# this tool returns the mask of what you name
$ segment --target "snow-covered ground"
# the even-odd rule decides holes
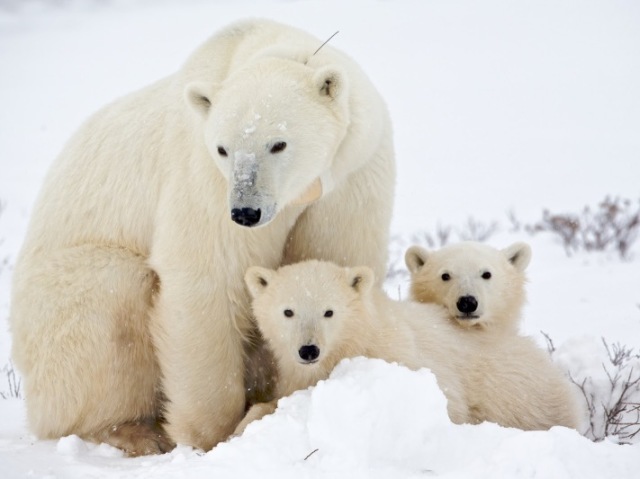
[[[10,341],[7,324],[11,272],[39,186],[54,156],[85,117],[112,99],[174,71],[199,43],[221,26],[244,16],[263,16],[290,23],[325,39],[339,29],[331,44],[349,53],[364,67],[387,100],[394,122],[398,170],[397,195],[393,226],[399,250],[424,231],[434,233],[440,224],[463,228],[469,217],[483,223],[499,222],[500,228],[488,241],[499,248],[519,239],[531,242],[533,253],[524,329],[544,345],[541,330],[555,340],[557,361],[578,381],[591,376],[591,390],[605,395],[613,369],[600,339],[640,349],[640,241],[633,246],[631,260],[621,261],[614,252],[566,254],[552,234],[531,236],[522,229],[513,232],[507,213],[528,225],[541,219],[543,210],[578,213],[586,204],[595,207],[606,195],[640,199],[640,4],[634,0],[541,0],[533,2],[450,0],[367,1],[363,0],[253,1],[34,1],[0,0],[0,339],[0,368],[9,361]],[[428,372],[414,372],[372,360],[353,360],[341,365],[330,380],[283,401],[277,413],[250,427],[244,435],[203,454],[184,447],[164,456],[127,459],[110,447],[87,444],[72,436],[58,441],[37,441],[25,430],[23,401],[0,398],[0,477],[256,477],[453,477],[636,478],[640,470],[640,444],[619,445],[610,440],[596,443],[562,427],[546,432],[524,432],[490,425],[454,426],[447,418],[440,393]],[[399,276],[387,282],[390,293],[406,292],[406,276]],[[640,360],[630,359],[624,372],[640,371]],[[7,395],[9,388],[1,374],[0,391]]]

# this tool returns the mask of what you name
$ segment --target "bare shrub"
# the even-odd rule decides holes
[[[426,247],[429,249],[438,249],[448,244],[453,241],[472,241],[485,242],[499,230],[499,226],[497,222],[485,223],[470,217],[461,227],[447,226],[439,224],[435,232],[424,232],[417,233],[412,236],[412,244],[418,244]]]
[[[640,356],[633,349],[616,343],[609,345],[606,340],[602,339],[608,358],[608,362],[602,363],[602,372],[592,371],[587,375],[578,378],[569,375],[572,382],[578,386],[584,398],[589,417],[588,424],[583,434],[595,441],[599,441],[610,438],[622,444],[634,443],[640,440]]]
[[[532,235],[542,232],[548,232],[559,236],[563,247],[568,255],[583,250],[588,252],[595,251],[613,250],[624,260],[630,259],[632,246],[640,233],[640,200],[635,204],[631,200],[607,196],[593,211],[588,205],[578,214],[565,213],[559,214],[544,210],[542,220],[532,224],[525,224],[518,219],[514,211],[507,211],[508,231],[512,233],[526,232]],[[495,234],[500,231],[500,224],[496,221],[485,223],[470,216],[463,225],[457,226],[438,224],[435,231],[422,231],[413,234],[409,240],[397,235],[392,237],[389,250],[390,256],[387,279],[396,279],[407,277],[404,262],[404,252],[409,245],[418,244],[432,250],[437,249],[456,241],[471,241],[486,242]]]
[[[4,258],[0,258],[0,274],[2,274],[3,270],[8,266],[9,260],[9,256],[5,256]],[[6,203],[4,203],[1,199],[0,201],[0,216],[2,216],[3,212],[6,207]],[[0,246],[2,246],[4,242],[4,238],[0,237]]]
[[[529,233],[550,232],[560,236],[565,251],[569,255],[580,250],[591,251],[615,250],[622,259],[629,259],[630,248],[638,236],[640,229],[640,201],[635,204],[631,200],[607,196],[593,211],[588,205],[578,214],[556,214],[544,209],[542,221],[524,227]]]
[[[395,235],[390,238],[389,249],[389,262],[387,270],[386,280],[392,281],[395,280],[401,280],[409,276],[408,275],[404,262],[404,254],[409,245],[403,237],[399,235]]]
[[[10,362],[3,367],[0,371],[6,375],[8,390],[4,392],[0,392],[0,396],[2,399],[15,398],[22,398],[21,378],[17,375],[12,363]]]
[[[21,380],[15,371],[12,364],[10,363],[0,369],[0,375],[5,374],[7,379],[8,391],[0,391],[0,398],[6,399],[12,397],[18,398],[21,397]],[[0,259],[0,275],[1,275],[9,263],[9,256]],[[0,215],[1,217],[6,205],[4,202],[0,201]],[[4,238],[0,238],[0,247],[4,242]]]
[[[519,233],[524,227],[522,223],[516,216],[515,211],[511,210],[507,212],[507,218],[510,225],[510,227],[508,231],[511,233]]]
[[[547,349],[549,354],[552,355],[556,352],[556,348],[552,339],[548,334],[543,331],[540,332],[543,336],[547,344]]]
[[[619,343],[614,343],[610,346],[603,338],[602,340],[608,356],[610,361],[614,366],[621,367],[631,359],[636,358],[640,358],[640,354],[635,354],[633,348],[629,348]]]
[[[499,230],[498,224],[497,222],[493,222],[486,224],[469,217],[461,229],[459,229],[458,234],[461,241],[472,241],[485,242]]]
[[[434,233],[426,232],[421,232],[413,235],[412,240],[413,244],[419,244],[425,246],[430,249],[435,249],[443,247],[449,242],[453,228],[450,226],[444,226],[439,224]]]

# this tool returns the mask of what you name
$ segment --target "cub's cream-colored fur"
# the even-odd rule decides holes
[[[449,417],[456,423],[476,423],[487,421],[524,429],[547,429],[556,425],[576,427],[580,417],[572,385],[550,360],[546,352],[538,348],[530,339],[517,336],[504,338],[492,335],[470,335],[448,321],[445,309],[437,305],[394,301],[374,284],[374,274],[369,267],[342,268],[328,262],[308,261],[274,270],[258,267],[251,267],[244,278],[253,297],[253,308],[260,330],[274,353],[279,370],[277,397],[288,395],[297,390],[309,387],[326,378],[341,359],[358,356],[372,357],[399,363],[415,370],[424,367],[431,369],[448,400]],[[235,431],[239,435],[249,423],[273,411],[277,401],[255,405]]]
[[[245,408],[244,349],[254,329],[243,275],[250,265],[270,267],[311,258],[331,260],[344,265],[367,264],[381,276],[385,268],[394,186],[394,162],[390,121],[383,100],[355,62],[328,44],[314,55],[322,41],[294,28],[263,19],[239,22],[220,31],[196,50],[178,72],[108,105],[85,122],[53,164],[40,193],[14,273],[10,320],[13,337],[13,358],[24,379],[29,425],[38,438],[54,438],[71,434],[116,445],[131,454],[161,452],[177,442],[206,449],[227,438],[242,417]]]

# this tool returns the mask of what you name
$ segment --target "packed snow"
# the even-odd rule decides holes
[[[594,208],[608,195],[630,199],[638,209],[640,169],[640,4],[634,0],[540,0],[536,2],[436,0],[177,1],[80,1],[0,0],[0,314],[0,380],[0,429],[0,478],[248,477],[383,477],[636,478],[640,473],[640,432],[633,438],[616,437],[602,418],[621,396],[640,403],[640,390],[622,390],[640,375],[640,241],[636,241],[624,261],[615,251],[566,253],[558,237],[548,233],[530,234],[524,226],[540,221],[544,208],[556,213],[579,213],[586,204]],[[20,379],[11,375],[8,323],[11,273],[37,192],[50,163],[85,117],[115,98],[173,72],[204,39],[229,22],[247,16],[272,18],[303,28],[323,40],[340,30],[330,43],[348,53],[364,67],[387,101],[394,124],[398,172],[390,276],[385,286],[392,297],[406,297],[408,279],[401,260],[405,248],[451,226],[453,241],[496,221],[497,227],[487,241],[498,248],[523,239],[533,246],[523,330],[547,347],[542,331],[552,340],[553,358],[585,391],[585,405],[593,408],[579,432],[560,427],[542,432],[526,432],[492,425],[453,425],[446,416],[445,401],[431,373],[360,357],[342,362],[325,382],[281,400],[276,413],[250,425],[244,433],[206,453],[182,446],[165,455],[129,459],[112,447],[88,443],[74,436],[48,441],[37,440],[27,431],[23,399],[12,398]],[[618,421],[637,425],[639,411],[629,407]]]

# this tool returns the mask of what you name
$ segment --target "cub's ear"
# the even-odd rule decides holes
[[[368,292],[371,288],[374,282],[375,276],[373,270],[366,266],[360,266],[347,269],[347,279],[350,287],[362,295]]]
[[[313,78],[317,90],[322,97],[326,97],[333,100],[344,98],[346,95],[348,84],[346,76],[340,69],[333,66],[327,66],[316,71]]]
[[[509,262],[513,264],[518,271],[524,271],[530,263],[532,252],[530,247],[527,243],[521,242],[517,242],[502,250],[502,254],[506,257]]]
[[[203,82],[191,82],[185,87],[184,94],[185,101],[195,112],[204,117],[206,117],[210,109],[212,103],[212,99],[216,88],[214,84]]]
[[[405,263],[411,274],[415,274],[419,272],[427,262],[427,259],[430,253],[424,248],[420,246],[414,245],[407,250],[405,254]]]
[[[276,272],[272,270],[265,268],[254,266],[247,269],[244,279],[252,298],[256,298],[266,290],[270,283],[271,283]]]

